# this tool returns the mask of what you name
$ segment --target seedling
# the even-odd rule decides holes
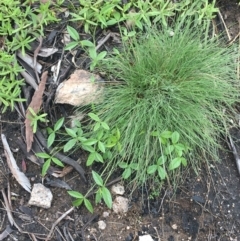
[[[109,190],[104,184],[102,177],[97,173],[94,171],[92,171],[92,175],[95,182],[99,187],[96,193],[96,195],[95,199],[96,203],[98,203],[103,199],[108,208],[112,208],[112,198],[111,194]]]
[[[52,162],[58,166],[60,167],[64,167],[64,165],[60,160],[53,156],[43,152],[41,153],[36,153],[36,157],[37,156],[41,158],[45,159],[45,161],[42,167],[42,173],[41,173],[43,177],[45,176]]]
[[[29,118],[31,122],[30,125],[32,126],[33,132],[34,133],[36,133],[38,125],[39,120],[41,122],[45,122],[43,123],[50,122],[46,119],[47,115],[46,113],[41,114],[35,113],[33,109],[30,106],[28,109],[30,113],[31,114],[27,116],[28,120]]]
[[[73,206],[76,206],[77,207],[83,204],[84,204],[84,205],[87,209],[89,212],[93,213],[93,207],[90,201],[84,196],[80,193],[76,191],[68,191],[68,194],[73,197],[77,199],[73,201]]]
[[[74,41],[73,41],[69,43],[65,46],[65,50],[71,50],[78,46],[85,47],[95,47],[95,46],[91,41],[87,40],[80,40],[80,36],[78,32],[72,27],[68,25],[67,28],[67,30],[69,34]]]
[[[54,143],[56,137],[56,133],[62,126],[64,122],[64,117],[63,117],[59,119],[55,124],[53,128],[53,129],[49,127],[47,129],[49,135],[47,140],[47,144],[48,148]]]
[[[80,36],[76,30],[70,26],[67,26],[67,31],[74,41],[71,42],[66,45],[65,48],[67,50],[71,50],[78,46],[84,47],[88,47],[86,49],[88,52],[91,59],[90,70],[93,71],[96,66],[99,62],[99,61],[103,60],[107,53],[106,51],[103,51],[99,53],[97,53],[95,45],[90,41],[88,40],[80,40]]]

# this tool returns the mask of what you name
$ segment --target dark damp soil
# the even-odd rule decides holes
[[[236,241],[240,240],[240,177],[235,163],[235,159],[226,143],[223,143],[219,162],[213,163],[209,166],[205,165],[198,171],[198,175],[191,171],[187,173],[185,182],[174,192],[168,188],[149,192],[147,187],[135,191],[129,197],[130,189],[124,194],[129,200],[129,212],[120,215],[115,213],[102,204],[96,206],[93,214],[88,213],[85,208],[77,208],[56,226],[53,237],[49,240],[85,240],[110,241],[119,240],[130,241],[139,240],[139,235],[150,234],[155,241],[178,241],[182,240],[215,241]],[[66,193],[66,189],[49,185],[55,178],[50,176],[43,183],[50,188],[53,194],[53,201],[50,209],[44,209],[28,205],[30,194],[23,189],[10,174],[9,179],[14,219],[20,228],[21,232],[12,226],[13,231],[5,240],[16,240],[23,241],[34,240],[30,233],[34,233],[37,240],[42,240],[48,235],[53,224],[62,214],[72,207],[72,198]],[[16,143],[17,138],[24,136],[24,123],[15,110],[1,115],[1,133],[5,134],[9,142],[12,151],[19,167],[26,163],[26,173],[32,184],[42,182],[40,167],[27,159],[25,154]],[[218,5],[229,32],[229,42],[235,38],[240,30],[240,10],[235,1],[228,1],[220,0]],[[83,193],[90,187],[92,183],[84,182],[77,172],[73,170],[61,179],[72,189]],[[0,232],[4,231],[9,224],[3,201],[0,205]],[[51,110],[59,116],[67,116],[71,114],[72,108],[66,105],[55,105]],[[80,152],[70,156],[75,160],[85,158],[84,154]],[[99,229],[98,223],[101,219],[107,224],[104,230]],[[4,151],[1,143],[0,148],[0,157],[4,160]],[[225,27],[221,25],[221,30],[225,31]],[[68,70],[63,68],[63,75]],[[91,173],[86,173],[87,178]]]

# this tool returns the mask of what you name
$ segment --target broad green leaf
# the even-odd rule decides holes
[[[106,147],[110,148],[114,146],[118,143],[118,140],[116,136],[109,136],[109,139],[108,137]]]
[[[64,146],[63,151],[66,152],[67,152],[74,147],[77,141],[76,139],[72,139],[68,141]]]
[[[68,194],[73,197],[76,198],[83,199],[84,197],[82,194],[76,191],[68,191]]]
[[[104,59],[105,55],[106,57],[107,52],[105,51],[100,52],[97,56],[97,60],[101,60]]]
[[[49,169],[51,161],[49,158],[43,165],[42,168],[42,176],[44,177],[46,174],[48,169]]]
[[[181,150],[179,150],[175,149],[176,152],[179,158],[180,157],[183,155],[183,151]]]
[[[105,203],[110,210],[112,207],[112,197],[110,191],[105,187],[100,188],[102,189],[102,196]]]
[[[185,158],[181,157],[181,161],[182,165],[186,167],[187,165],[187,160]]]
[[[97,122],[100,122],[101,121],[99,117],[95,114],[93,113],[89,113],[88,115],[89,117]]]
[[[86,208],[87,208],[90,213],[93,213],[93,207],[89,200],[86,198],[84,198],[84,204]]]
[[[88,157],[86,164],[86,166],[91,166],[92,164],[95,160],[95,152],[94,152],[90,153],[90,155]]]
[[[97,152],[95,153],[96,161],[103,163],[104,162],[103,159],[102,155],[99,153]]]
[[[167,139],[171,138],[172,134],[172,132],[170,131],[164,131],[159,135],[162,137]]]
[[[74,41],[75,42],[71,42],[67,44],[64,48],[66,50],[71,50],[77,46],[78,46],[79,43]]]
[[[95,47],[94,43],[90,42],[92,41],[87,40],[83,40],[81,41],[80,42],[83,47],[87,46],[85,47]]]
[[[103,122],[101,122],[101,126],[106,130],[109,130],[110,129],[107,123]]]
[[[152,165],[147,168],[147,172],[148,174],[152,174],[156,172],[157,168],[157,165]]]
[[[83,149],[91,153],[95,152],[95,150],[92,146],[82,145],[82,149]]]
[[[170,162],[169,166],[169,170],[173,170],[179,167],[180,166],[182,161],[180,157],[179,157],[172,159]]]
[[[173,144],[176,144],[179,140],[179,138],[180,136],[178,132],[174,131],[172,134],[171,139]]]
[[[98,142],[98,140],[94,139],[88,139],[82,143],[84,145],[91,146]]]
[[[130,167],[127,167],[122,174],[123,179],[128,179],[130,177],[131,173],[132,172]]]
[[[167,139],[161,136],[160,135],[159,140],[161,143],[161,144],[166,145],[168,141],[167,140]]]
[[[65,128],[66,131],[68,135],[74,138],[76,138],[77,137],[76,130],[71,129],[69,128]]]
[[[52,157],[51,160],[57,165],[61,167],[64,167],[64,164],[58,159],[54,157]]]
[[[157,161],[157,165],[162,165],[166,162],[167,158],[165,155],[162,155]]]
[[[102,186],[103,186],[103,181],[100,175],[94,171],[92,171],[92,175],[94,180],[97,185]]]
[[[84,137],[80,136],[78,136],[77,140],[83,144],[84,146],[84,142],[88,140]]]
[[[80,39],[78,32],[72,27],[68,25],[67,28],[67,30],[69,34],[75,41],[79,41]]]
[[[49,135],[55,131],[51,128],[49,127],[48,127],[47,128],[47,132]]]
[[[102,123],[98,122],[94,125],[94,127],[93,131],[96,131],[100,128],[101,124]]]
[[[124,169],[128,167],[128,163],[124,162],[122,162],[118,163],[118,165],[119,167]]]
[[[178,143],[174,145],[175,149],[179,150],[180,151],[184,151],[186,148],[183,144],[179,143]]]
[[[158,137],[160,136],[158,131],[152,131],[151,134],[151,136]]]
[[[96,205],[98,202],[99,204],[102,198],[102,194],[101,189],[100,187],[96,193],[95,197],[95,201]]]
[[[54,127],[54,131],[55,131],[59,130],[62,126],[64,122],[64,117],[60,118],[55,124]]]
[[[97,58],[97,54],[96,49],[94,46],[93,48],[89,48],[89,54],[90,58],[94,60],[95,59]],[[94,113],[89,113],[92,114]],[[93,119],[91,116],[90,117]]]
[[[55,132],[52,132],[49,136],[47,140],[47,146],[48,148],[54,143],[55,139]]]
[[[104,133],[103,129],[100,129],[97,133],[96,135],[98,140],[102,140],[100,139],[102,138]]]
[[[172,153],[174,149],[174,146],[172,145],[168,145],[165,149],[165,154],[168,155]]]
[[[99,141],[98,142],[98,146],[99,150],[103,153],[105,153],[105,146],[103,142]]]
[[[81,205],[82,204],[84,199],[79,199],[75,200],[72,202],[73,206],[77,207]]]
[[[165,169],[163,167],[159,166],[158,165],[157,172],[158,170],[158,175],[162,181],[163,180],[165,179],[167,174],[166,173]]]
[[[51,156],[49,154],[45,153],[36,153],[35,155],[38,157],[46,159],[46,158],[50,158]]]
[[[139,166],[138,167],[138,163],[130,163],[129,167],[133,169],[134,170],[138,170]]]

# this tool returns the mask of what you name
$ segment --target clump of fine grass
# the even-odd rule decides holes
[[[210,159],[217,160],[217,151],[219,147],[219,141],[222,135],[226,136],[227,132],[226,124],[233,111],[232,106],[239,97],[239,85],[236,80],[235,73],[235,54],[233,49],[221,46],[217,40],[203,38],[206,34],[203,29],[191,29],[191,24],[185,19],[185,23],[177,22],[173,28],[173,36],[166,28],[150,30],[140,38],[130,43],[125,43],[124,50],[121,54],[106,59],[101,68],[111,77],[122,82],[106,87],[103,102],[96,107],[99,117],[111,126],[116,126],[120,129],[122,149],[120,155],[116,150],[109,166],[114,165],[121,161],[138,163],[138,169],[132,178],[139,184],[148,179],[147,167],[155,163],[160,154],[159,142],[152,138],[151,132],[156,130],[160,132],[167,130],[180,132],[180,141],[190,147],[191,151],[186,158],[194,168],[198,168],[207,155]]]

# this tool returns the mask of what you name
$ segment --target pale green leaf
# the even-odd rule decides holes
[[[68,194],[73,197],[76,198],[83,199],[84,197],[82,194],[76,191],[68,191]]]
[[[87,208],[90,213],[93,213],[93,207],[89,200],[85,198],[84,199],[84,204],[86,208]]]
[[[110,210],[112,207],[112,197],[110,191],[105,187],[100,188],[102,189],[102,196],[105,203]]]
[[[92,175],[94,180],[97,185],[102,186],[103,186],[103,181],[100,175],[94,171],[92,171]]]
[[[67,30],[69,34],[75,41],[79,41],[80,39],[78,32],[72,27],[68,25],[67,28]]]
[[[38,157],[46,159],[46,158],[50,158],[51,156],[49,154],[45,153],[36,153],[35,155]]]
[[[147,172],[148,174],[152,174],[156,172],[157,168],[157,165],[152,165],[147,168]]]
[[[66,152],[67,152],[74,147],[77,141],[76,139],[72,139],[68,141],[64,146],[63,151]]]

